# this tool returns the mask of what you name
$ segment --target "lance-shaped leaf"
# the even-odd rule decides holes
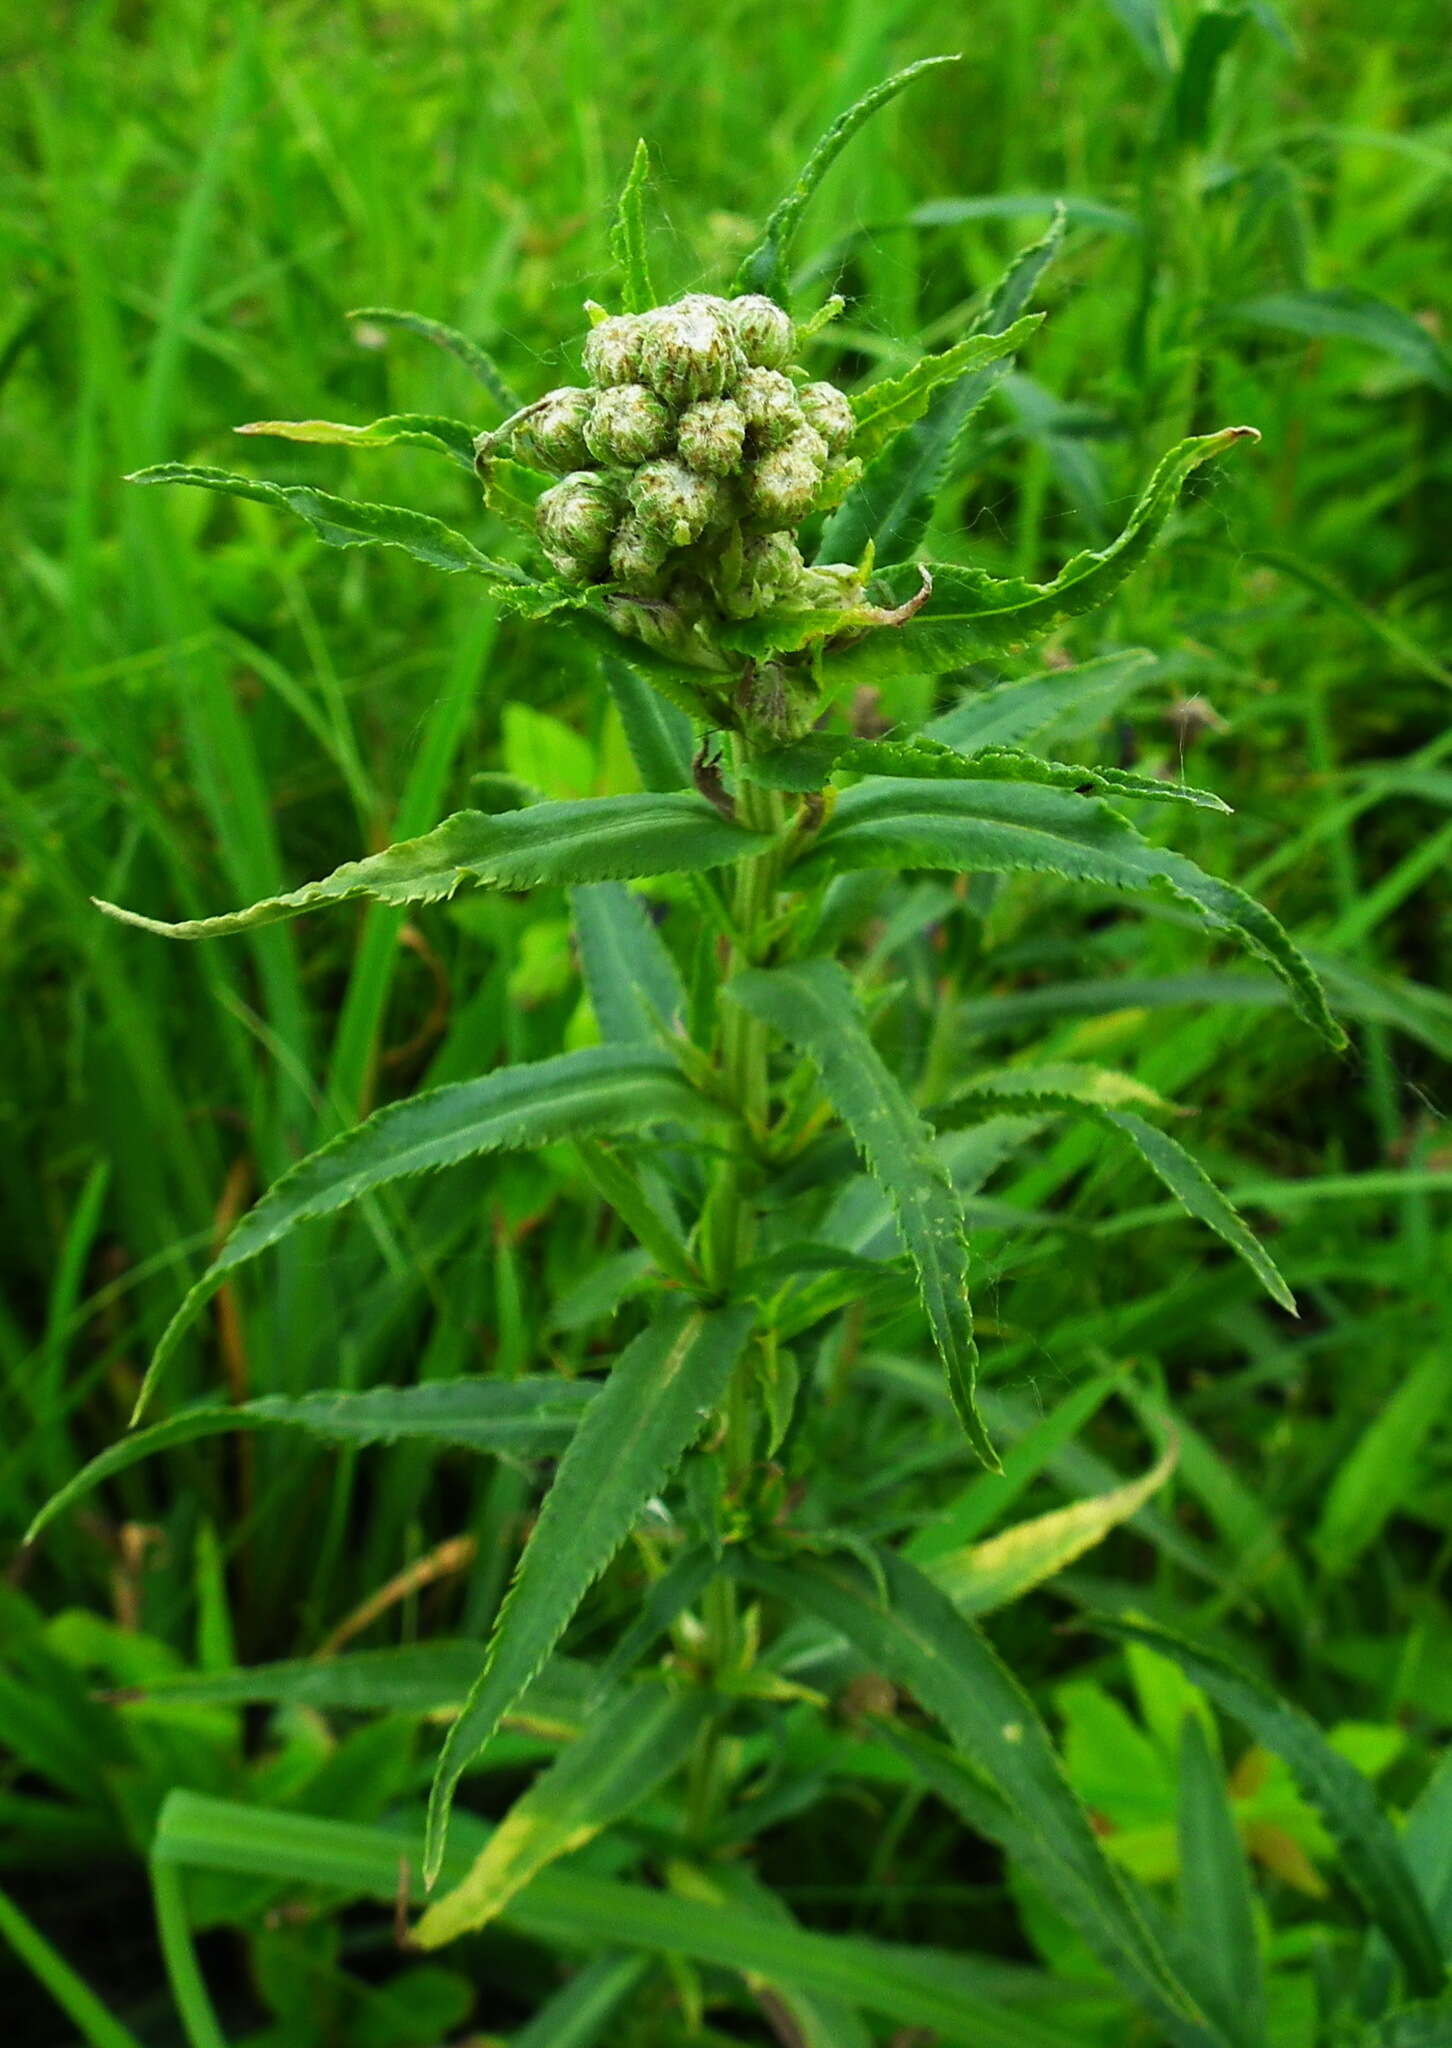
[[[565,1453],[520,1561],[477,1680],[440,1757],[430,1800],[425,1871],[431,1885],[441,1869],[453,1793],[462,1772],[491,1738],[503,1717],[547,1658],[592,1583],[608,1565],[647,1501],[663,1487],[723,1393],[752,1328],[752,1311],[735,1307],[704,1311],[683,1304],[664,1307],[653,1324],[621,1354]]]
[[[198,1312],[232,1273],[304,1223],[334,1214],[385,1185],[492,1151],[521,1149],[586,1135],[629,1130],[720,1114],[687,1084],[667,1052],[645,1046],[600,1046],[577,1049],[533,1064],[500,1069],[473,1080],[450,1084],[384,1107],[289,1169],[239,1222],[206,1273],[189,1291],[158,1344],[135,1409],[139,1417],[165,1365]]]
[[[957,565],[934,565],[932,593],[921,609],[898,628],[876,632],[832,655],[832,672],[838,683],[856,685],[899,674],[936,675],[992,652],[1017,648],[1057,624],[1102,604],[1151,551],[1190,472],[1240,440],[1259,438],[1252,427],[1235,427],[1183,442],[1161,460],[1122,532],[1106,548],[1079,553],[1047,584],[995,578],[982,571]],[[915,567],[904,565],[879,579],[885,606],[900,604],[913,597],[920,581]]]
[[[1131,892],[1166,888],[1211,926],[1228,931],[1265,961],[1282,980],[1298,1013],[1332,1046],[1344,1045],[1344,1033],[1331,1017],[1316,974],[1273,916],[1239,889],[1206,874],[1184,855],[1152,844],[1105,802],[1056,789],[987,782],[924,782],[882,778],[866,782],[841,794],[830,820],[795,873],[809,881],[855,867],[934,868],[966,873],[1032,871]]]
[[[1032,1700],[971,1622],[957,1612],[947,1597],[901,1557],[878,1551],[876,1561],[886,1592],[857,1560],[803,1557],[778,1563],[752,1553],[728,1555],[728,1564],[764,1592],[812,1615],[845,1637],[873,1669],[905,1687],[945,1727],[954,1747],[989,1784],[1057,1879],[1058,1888],[1072,1896],[1101,1929],[1101,1945],[1122,1956],[1133,1971],[1137,1989],[1160,2011],[1193,2020],[1197,2015],[1139,1914],[1126,1884],[1105,1854],[1086,1812],[1071,1788]]]
[[[1006,1069],[976,1078],[934,1118],[939,1130],[957,1128],[973,1114],[975,1103],[985,1111],[1011,1101],[1078,1114],[1126,1138],[1184,1211],[1214,1231],[1248,1265],[1272,1299],[1291,1314],[1297,1313],[1293,1294],[1269,1254],[1235,1207],[1182,1145],[1118,1100],[1105,1094],[1101,1077],[1092,1069],[1088,1080],[1060,1067]]]
[[[236,912],[169,924],[99,900],[99,907],[120,920],[173,939],[192,940],[223,936],[294,917],[325,905],[366,898],[393,905],[443,900],[468,883],[519,891],[538,886],[639,878],[718,867],[764,848],[768,840],[727,820],[695,793],[644,793],[537,805],[504,813],[458,812],[429,833],[337,869],[327,878]]]
[[[987,1465],[996,1469],[997,1459],[977,1411],[974,1395],[977,1358],[968,1288],[969,1251],[960,1202],[943,1163],[933,1150],[933,1132],[915,1109],[871,1041],[846,973],[833,962],[812,961],[775,969],[747,971],[728,983],[724,992],[814,1064],[828,1098],[893,1207],[902,1242],[916,1270],[922,1303],[955,1407],[972,1444]]]
[[[1094,1627],[1117,1640],[1141,1644],[1170,1660],[1223,1711],[1241,1723],[1259,1744],[1282,1757],[1305,1798],[1316,1809],[1339,1848],[1341,1871],[1401,1960],[1414,1995],[1434,1998],[1445,1988],[1447,1972],[1425,1902],[1394,1829],[1368,1780],[1330,1745],[1310,1717],[1229,1660],[1155,1624],[1112,1617],[1094,1617]]]
[[[642,138],[637,144],[630,173],[621,193],[610,237],[610,251],[622,277],[622,308],[627,313],[639,313],[651,309],[656,302],[649,266],[645,214],[645,188],[650,169],[649,151]]]
[[[246,436],[263,436],[312,445],[333,445],[369,449],[398,445],[419,446],[442,453],[472,473],[476,430],[466,423],[442,416],[415,414],[389,415],[362,426],[318,420],[250,422],[234,430]]]
[[[1051,739],[1078,738],[1112,717],[1122,704],[1154,680],[1159,667],[1149,650],[1132,649],[984,689],[968,689],[957,703],[927,726],[923,733],[968,756],[986,748],[1043,745]]]
[[[1214,792],[1113,768],[1096,768],[1052,761],[1013,747],[989,746],[969,755],[924,733],[903,741],[865,739],[816,731],[778,749],[748,760],[747,775],[771,787],[798,792],[820,791],[831,774],[838,771],[929,781],[1009,781],[1160,802],[1176,802],[1229,814],[1230,807]]]
[[[1198,1714],[1186,1713],[1180,1724],[1178,1830],[1181,1918],[1185,1937],[1200,1951],[1207,1998],[1212,2004],[1228,2040],[1238,2048],[1264,2048],[1266,2033],[1262,1969],[1255,1923],[1253,1889],[1227,1786]]]
[[[1043,322],[1043,314],[1026,315],[1000,334],[973,334],[941,353],[925,356],[900,376],[879,380],[851,398],[856,425],[850,453],[868,462],[878,456],[896,436],[921,418],[938,390],[1015,352]]]
[[[403,1387],[320,1391],[297,1397],[267,1396],[235,1406],[194,1408],[112,1444],[80,1470],[43,1506],[26,1535],[32,1542],[51,1521],[105,1480],[156,1453],[218,1434],[274,1428],[297,1429],[326,1442],[358,1446],[407,1440],[517,1458],[557,1456],[567,1443],[594,1389],[592,1384],[537,1376],[505,1381],[476,1378]]]
[[[303,484],[285,485],[202,466],[164,464],[134,473],[127,481],[143,484],[180,484],[277,507],[301,517],[326,545],[342,548],[364,545],[395,547],[431,567],[452,573],[469,573],[486,580],[499,601],[533,618],[582,601],[569,587],[532,580],[513,565],[485,555],[466,538],[436,519],[406,508],[344,500]]]
[[[349,320],[385,327],[396,327],[412,333],[455,356],[490,394],[503,411],[511,413],[518,409],[520,399],[503,375],[493,357],[475,341],[448,325],[410,311],[379,307],[353,309],[346,316]]]
[[[582,1730],[509,1810],[462,1882],[430,1906],[410,1935],[414,1945],[431,1950],[489,1924],[543,1867],[582,1846],[635,1807],[684,1763],[715,1702],[699,1688],[681,1698],[659,1689],[652,1695],[635,1687],[593,1711]]]
[[[792,242],[806,208],[819,183],[852,136],[879,109],[925,72],[960,60],[951,54],[925,59],[911,65],[877,85],[838,118],[819,141],[798,178],[769,216],[761,240],[742,262],[732,287],[735,294],[762,293],[784,302],[786,295],[786,264]]]

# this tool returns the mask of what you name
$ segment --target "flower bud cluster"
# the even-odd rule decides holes
[[[513,446],[522,459],[559,477],[537,502],[538,540],[557,574],[572,582],[605,585],[617,595],[611,613],[618,628],[688,658],[712,644],[713,628],[787,603],[805,607],[833,601],[851,571],[807,571],[794,532],[827,495],[832,502],[855,470],[849,451],[855,424],[850,402],[836,387],[791,370],[796,333],[788,313],[762,295],[726,299],[694,294],[644,314],[600,318],[583,348],[589,387],[556,389],[529,409],[513,428]]]

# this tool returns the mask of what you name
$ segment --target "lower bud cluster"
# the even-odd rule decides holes
[[[794,532],[828,494],[834,500],[861,468],[848,453],[856,424],[849,401],[837,388],[790,368],[796,333],[786,311],[758,294],[727,300],[695,294],[644,314],[602,318],[587,337],[583,359],[591,386],[551,391],[514,424],[511,443],[521,458],[560,477],[538,500],[536,531],[556,573],[573,583],[606,585],[619,595],[611,613],[618,628],[688,659],[705,656],[720,622],[751,618],[777,605],[839,604],[852,570],[806,568]]]

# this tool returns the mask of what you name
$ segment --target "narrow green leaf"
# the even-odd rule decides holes
[[[410,311],[379,307],[354,309],[346,315],[349,320],[387,327],[396,327],[412,333],[455,356],[490,394],[505,413],[517,411],[521,401],[500,370],[493,357],[477,343],[452,327]]]
[[[655,306],[656,300],[649,269],[645,213],[645,188],[650,169],[648,147],[643,139],[638,141],[630,173],[621,194],[610,238],[610,252],[623,278],[622,309],[627,313],[641,313]]]
[[[96,899],[100,908],[124,922],[170,938],[188,940],[224,936],[287,919],[324,905],[365,898],[393,905],[444,900],[466,883],[517,891],[548,884],[571,884],[688,872],[722,865],[763,849],[768,840],[731,822],[695,793],[643,793],[537,805],[504,813],[459,812],[426,834],[337,869],[327,878],[236,912],[168,924]]]
[[[638,1990],[649,1969],[649,1960],[640,1956],[607,1955],[579,1970],[560,1991],[554,1994],[527,2025],[513,2035],[511,2048],[594,2048],[605,2039],[605,2029],[613,2025],[625,2001]]]
[[[479,1644],[473,1641],[433,1638],[423,1642],[333,1657],[288,1659],[237,1669],[159,1677],[136,1689],[140,1696],[181,1703],[222,1706],[267,1705],[310,1708],[319,1712],[422,1716],[443,1714],[460,1709],[478,1672]],[[571,1740],[583,1724],[586,1699],[593,1683],[592,1670],[557,1658],[534,1680],[506,1718],[505,1725],[555,1741]]]
[[[537,502],[549,483],[549,478],[526,465],[504,456],[493,456],[485,467],[482,480],[486,508],[494,516],[524,535],[533,543],[537,543]]]
[[[924,734],[968,755],[986,749],[1024,745],[1035,749],[1051,739],[1079,739],[1111,718],[1128,699],[1146,687],[1157,675],[1156,659],[1148,650],[1134,649],[1102,656],[1072,667],[965,693],[957,704],[925,727]]]
[[[4,1943],[64,2013],[79,2037],[93,2048],[141,2048],[136,2036],[118,2019],[111,2014],[104,2003],[78,1975],[4,1892],[0,1892],[0,1942]]]
[[[868,462],[879,456],[897,435],[923,417],[935,392],[1014,353],[1042,323],[1043,314],[1031,314],[1019,319],[1004,332],[994,334],[973,333],[942,353],[923,357],[901,376],[882,380],[853,395],[852,403],[856,426],[850,453]]]
[[[1208,140],[1217,83],[1225,60],[1248,20],[1247,7],[1204,6],[1191,24],[1174,85],[1170,117],[1175,138],[1181,146],[1203,147]]]
[[[1321,1565],[1334,1576],[1343,1575],[1380,1538],[1386,1523],[1407,1497],[1428,1437],[1452,1403],[1452,1375],[1445,1352],[1439,1349],[1410,1370],[1386,1403],[1365,1428],[1333,1478],[1310,1542]]]
[[[570,906],[589,1000],[604,1039],[614,1043],[656,1044],[685,1017],[687,997],[676,964],[657,929],[645,900],[616,882],[601,882],[573,889]]]
[[[540,617],[581,600],[566,588],[532,580],[513,565],[482,554],[466,538],[435,519],[406,508],[344,500],[302,484],[285,485],[202,466],[163,464],[134,473],[126,480],[143,485],[179,484],[282,508],[302,518],[327,545],[342,548],[368,544],[395,547],[431,567],[449,572],[474,574],[488,581],[497,599],[530,617]]]
[[[668,1053],[650,1047],[585,1047],[530,1065],[500,1069],[468,1082],[453,1083],[387,1106],[301,1161],[275,1182],[235,1228],[210,1267],[185,1297],[156,1348],[132,1421],[139,1417],[186,1329],[228,1276],[303,1223],[335,1213],[385,1185],[495,1150],[528,1148],[594,1132],[643,1128],[657,1122],[684,1121],[715,1113],[686,1083]]]
[[[156,1453],[217,1434],[271,1428],[299,1429],[324,1441],[358,1446],[407,1440],[520,1458],[558,1456],[568,1442],[594,1387],[542,1376],[508,1381],[473,1379],[431,1382],[412,1387],[378,1387],[359,1392],[332,1390],[295,1397],[267,1396],[233,1407],[196,1407],[115,1443],[85,1465],[37,1514],[25,1538],[32,1543],[50,1522],[106,1479]]]
[[[1288,291],[1241,301],[1224,308],[1221,316],[1232,323],[1289,332],[1313,339],[1345,339],[1375,350],[1415,377],[1443,391],[1452,390],[1452,361],[1446,348],[1428,328],[1404,310],[1363,291],[1344,289]]]
[[[412,1943],[429,1951],[489,1924],[543,1867],[580,1847],[635,1807],[684,1763],[715,1702],[700,1688],[682,1697],[658,1689],[652,1696],[636,1687],[593,1711],[581,1732],[511,1807],[461,1883],[430,1906],[411,1934]]]
[[[1452,2037],[1452,1991],[1434,2000],[1404,2007],[1374,2022],[1367,2023],[1362,2032],[1355,2036],[1353,2048],[1446,2048]]]
[[[1197,1713],[1186,1713],[1180,1734],[1178,1833],[1181,1919],[1185,1938],[1199,1950],[1208,1985],[1214,1987],[1216,2015],[1228,2039],[1241,2048],[1262,2048],[1267,2038],[1263,1981],[1249,1872],[1221,1769]]]
[[[693,734],[690,711],[653,686],[638,666],[607,650],[602,655],[601,667],[627,739],[633,761],[645,789],[660,794],[690,788]]]
[[[996,579],[981,571],[953,564],[933,567],[934,589],[925,606],[898,628],[875,632],[833,655],[833,676],[840,685],[863,683],[898,674],[936,675],[992,652],[1014,649],[1066,619],[1080,615],[1106,601],[1151,550],[1176,503],[1184,481],[1194,469],[1239,441],[1260,438],[1252,427],[1235,427],[1183,442],[1162,459],[1123,530],[1107,548],[1077,554],[1049,584],[1036,584],[1016,579]],[[917,569],[905,564],[881,577],[884,604],[901,604],[919,588]]]
[[[907,781],[881,777],[845,791],[796,874],[807,882],[849,869],[919,867],[969,873],[1031,871],[1131,892],[1163,887],[1194,908],[1208,925],[1230,932],[1277,973],[1300,1015],[1334,1048],[1346,1043],[1343,1031],[1331,1017],[1317,976],[1274,917],[1233,885],[1211,877],[1180,853],[1152,845],[1105,802],[1055,789],[996,783]]]
[[[264,436],[313,445],[335,445],[370,449],[398,445],[419,446],[441,452],[472,473],[476,430],[468,424],[438,415],[405,414],[386,416],[363,426],[318,420],[250,422],[234,430],[241,435]]]
[[[1152,1623],[1096,1616],[1093,1626],[1117,1640],[1140,1643],[1171,1660],[1225,1712],[1242,1723],[1258,1743],[1282,1757],[1307,1800],[1314,1806],[1338,1845],[1342,1872],[1401,1959],[1414,1995],[1437,1996],[1446,1984],[1446,1972],[1427,1909],[1394,1830],[1367,1779],[1330,1746],[1312,1719],[1258,1680],[1220,1656]]]
[[[834,962],[814,961],[770,970],[752,970],[728,982],[725,993],[812,1062],[833,1107],[892,1205],[902,1241],[917,1273],[922,1303],[956,1409],[974,1449],[991,1469],[998,1461],[974,1404],[977,1358],[968,1288],[968,1247],[960,1203],[944,1166],[932,1149],[932,1132],[913,1107],[871,1041],[846,974]]]
[[[503,1717],[551,1652],[589,1587],[609,1563],[647,1500],[660,1490],[722,1396],[752,1327],[750,1309],[699,1310],[671,1304],[620,1356],[568,1448],[529,1538],[470,1698],[449,1734],[436,1773],[430,1803],[426,1873],[431,1885],[441,1869],[453,1793],[461,1773],[491,1738]]]
[[[761,240],[744,259],[733,283],[733,294],[761,293],[783,301],[786,288],[786,264],[792,241],[807,206],[821,180],[852,136],[871,116],[923,73],[960,60],[952,54],[924,59],[901,70],[869,91],[833,123],[813,150],[798,179],[770,214]]]

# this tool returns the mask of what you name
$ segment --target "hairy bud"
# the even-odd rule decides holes
[[[644,597],[658,597],[663,593],[665,578],[663,573],[671,551],[671,542],[667,537],[642,522],[636,513],[630,512],[622,519],[615,533],[609,556],[610,576],[629,594]]]
[[[688,408],[680,417],[677,434],[677,450],[682,462],[700,474],[717,477],[729,476],[740,467],[746,427],[744,414],[733,398],[705,399]]]
[[[583,468],[590,460],[584,436],[584,427],[593,403],[591,394],[583,389],[564,387],[550,392],[519,424],[513,436],[515,450],[525,461],[558,475]]]
[[[795,542],[786,532],[772,532],[746,538],[742,548],[738,581],[720,594],[721,609],[734,618],[752,618],[776,604],[794,598],[806,573],[803,559]]]
[[[641,374],[660,399],[674,408],[686,407],[699,400],[720,396],[739,375],[745,364],[723,301],[700,295],[690,295],[643,318],[645,327],[641,350]]]
[[[720,488],[714,480],[698,475],[673,458],[665,458],[642,465],[629,480],[629,497],[636,514],[643,525],[665,537],[671,546],[684,547],[699,538],[717,507]]]
[[[748,365],[774,370],[782,370],[790,359],[795,345],[795,329],[790,316],[770,299],[760,295],[744,295],[731,301],[729,311],[739,342]]]
[[[645,322],[638,316],[624,315],[606,318],[592,329],[585,341],[583,355],[586,371],[596,385],[604,387],[636,383],[641,379],[641,352]]]
[[[596,393],[584,426],[584,440],[590,455],[599,463],[630,468],[664,453],[671,444],[671,417],[663,403],[644,385],[632,383],[613,386]]]
[[[856,422],[850,402],[844,394],[829,382],[816,382],[806,386],[798,394],[798,404],[808,423],[824,440],[830,455],[836,456],[844,452],[849,445],[856,430]]]
[[[736,387],[735,396],[742,411],[753,447],[761,451],[778,447],[804,426],[804,420],[795,389],[789,378],[774,370],[758,367],[747,370]]]
[[[795,528],[811,510],[823,478],[827,457],[826,444],[812,428],[803,425],[785,443],[763,455],[747,478],[745,503],[749,518],[758,526],[769,531]]]
[[[537,509],[538,532],[545,547],[558,568],[563,560],[585,565],[590,576],[604,570],[622,507],[621,486],[613,479],[593,471],[572,472],[541,496]]]

